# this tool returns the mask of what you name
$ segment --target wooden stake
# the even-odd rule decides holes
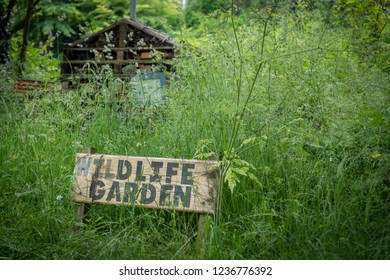
[[[74,213],[76,218],[76,222],[79,223],[83,223],[84,218],[89,206],[84,203],[80,203],[78,201],[75,205]],[[95,154],[97,151],[97,149],[93,147],[84,147],[83,150],[84,153],[91,154]]]
[[[124,49],[126,46],[125,42],[123,41],[127,39],[127,37],[126,30],[127,26],[125,23],[121,23],[119,26],[119,48]],[[115,64],[114,67],[114,73],[117,74],[122,74],[122,67],[125,65],[119,64]],[[117,56],[116,60],[121,61],[125,60],[124,59],[124,51],[122,50],[118,51],[117,52]]]
[[[93,154],[97,153],[97,149],[93,147],[84,147],[83,150],[83,152],[89,154]]]
[[[208,236],[208,231],[210,219],[210,215],[208,214],[199,214],[198,227],[198,229],[196,241],[196,248],[198,256],[201,257],[204,253],[204,249]]]
[[[85,210],[85,204],[83,203],[75,203],[74,214],[75,212],[76,222],[79,223],[83,223],[84,216]]]

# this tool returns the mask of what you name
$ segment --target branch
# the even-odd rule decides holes
[[[21,19],[23,20],[16,21],[16,22],[13,27],[11,31],[11,34],[14,34],[18,32],[18,31],[23,29],[25,24],[25,18]],[[37,5],[41,0],[36,0],[34,1],[33,2],[32,7],[33,11]],[[15,0],[16,3],[17,0]],[[34,15],[34,12],[33,13]]]

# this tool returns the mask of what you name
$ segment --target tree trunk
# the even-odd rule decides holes
[[[29,0],[28,2],[25,19],[24,24],[23,33],[23,37],[22,35],[23,40],[20,53],[20,61],[22,65],[26,60],[26,54],[28,42],[28,35],[30,26],[30,22],[33,12],[33,0]]]
[[[17,1],[15,0],[9,0],[7,7],[7,8],[4,12],[2,4],[0,7],[0,59],[0,64],[4,64],[10,61],[9,52],[9,44],[11,36],[11,33],[9,29],[9,22],[11,13]]]

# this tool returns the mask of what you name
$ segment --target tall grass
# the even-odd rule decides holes
[[[29,98],[12,92],[12,79],[3,79],[0,103],[0,163],[0,213],[2,217],[0,231],[0,257],[6,259],[336,259],[386,259],[390,257],[389,137],[388,74],[361,61],[355,53],[348,51],[347,30],[331,29],[311,14],[285,13],[258,15],[242,21],[234,19],[233,26],[221,18],[222,23],[230,28],[216,29],[200,49],[184,48],[176,63],[177,70],[169,86],[167,102],[141,111],[134,108],[131,99],[117,105],[115,81],[104,69],[92,76],[89,84],[81,85],[77,90],[66,92],[57,87],[50,88],[50,93]],[[204,250],[200,256],[195,245],[197,214],[92,204],[84,223],[76,230],[70,193],[75,155],[84,146],[95,146],[99,153],[184,158],[213,154],[227,163],[221,186],[217,220],[211,222]],[[7,71],[3,69],[2,77],[7,77]]]

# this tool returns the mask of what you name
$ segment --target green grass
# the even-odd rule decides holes
[[[386,259],[390,258],[389,95],[389,74],[367,62],[356,53],[348,50],[348,30],[332,29],[308,13],[304,21],[285,14],[270,18],[266,25],[257,17],[243,23],[237,19],[234,30],[228,19],[224,25],[231,27],[217,29],[197,51],[184,49],[176,62],[176,72],[168,89],[168,102],[141,111],[135,110],[130,102],[117,106],[109,75],[102,75],[108,85],[100,88],[96,80],[73,91],[64,93],[58,86],[51,87],[49,93],[30,98],[12,91],[12,80],[6,68],[2,68],[2,83],[0,103],[0,216],[0,259],[318,259]],[[218,218],[212,220],[202,253],[197,252],[195,244],[198,218],[196,214],[101,205],[91,205],[84,224],[76,228],[70,196],[75,155],[84,146],[96,147],[99,153],[161,157],[192,158],[203,153],[224,154],[224,177],[221,184]],[[99,97],[90,100],[89,95],[99,91]]]

